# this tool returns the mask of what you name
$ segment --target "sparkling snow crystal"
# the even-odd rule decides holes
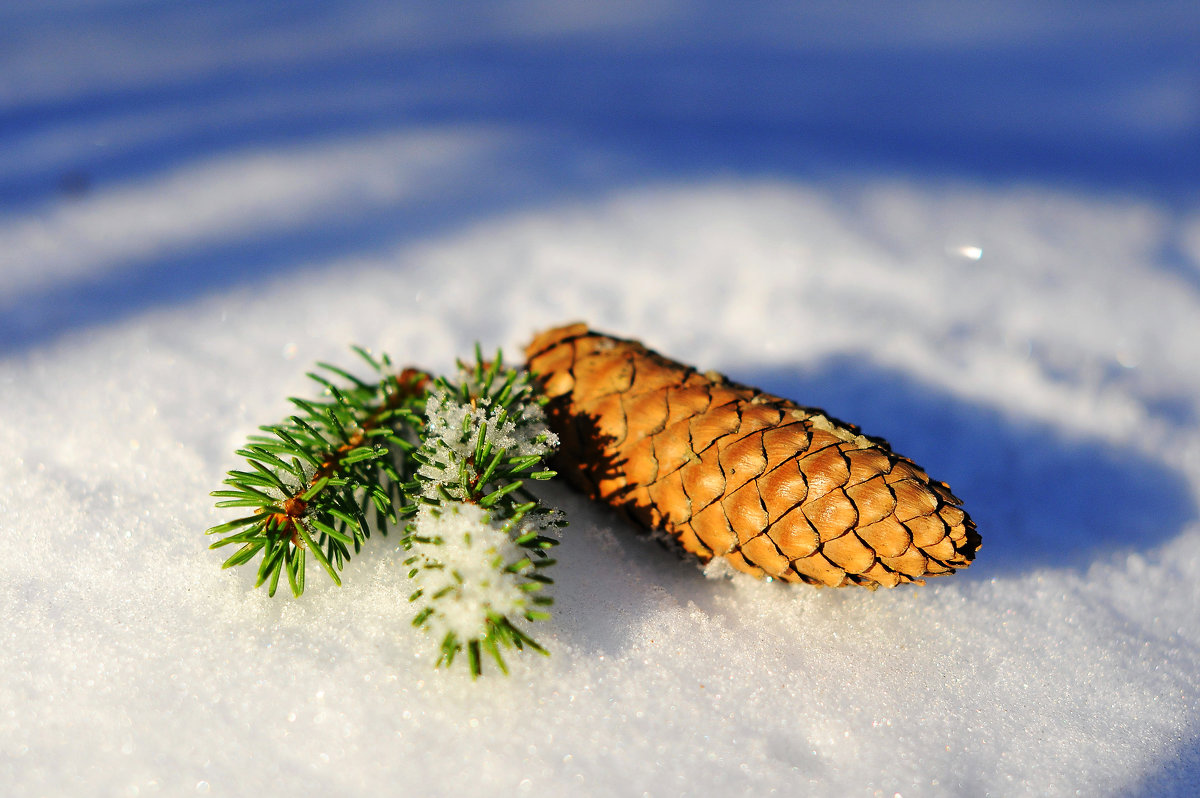
[[[542,409],[534,403],[526,404],[519,416],[509,418],[501,407],[492,406],[487,397],[464,402],[459,397],[443,391],[432,391],[426,409],[430,444],[425,453],[429,461],[419,469],[427,496],[436,497],[440,488],[455,498],[465,498],[460,482],[460,464],[465,464],[470,479],[480,476],[481,465],[474,462],[473,455],[480,432],[486,426],[488,438],[494,449],[503,449],[509,457],[546,456],[558,444],[557,436],[546,428]],[[477,396],[476,386],[469,385],[472,397]]]
[[[523,552],[510,538],[505,525],[495,524],[488,511],[476,505],[452,501],[438,508],[422,507],[417,517],[415,552],[419,558],[414,582],[425,599],[433,610],[427,623],[438,638],[451,632],[459,641],[484,637],[488,616],[516,614],[526,606],[526,592],[520,587],[521,573],[507,570],[502,566],[525,559]]]

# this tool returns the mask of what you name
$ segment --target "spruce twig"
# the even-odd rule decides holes
[[[422,446],[413,455],[419,464],[415,486],[419,508],[408,532],[410,575],[418,586],[410,598],[419,608],[414,624],[428,629],[440,639],[440,664],[450,665],[465,650],[473,676],[482,671],[482,654],[488,655],[502,671],[506,671],[502,648],[545,650],[520,628],[519,622],[544,620],[551,600],[537,591],[551,582],[543,570],[553,564],[546,551],[558,541],[544,534],[564,525],[559,513],[543,507],[525,488],[525,479],[543,480],[555,475],[543,465],[557,444],[557,437],[546,428],[541,407],[543,400],[534,392],[527,374],[503,368],[500,353],[488,363],[477,348],[474,365],[461,364],[458,380],[435,379],[426,403],[426,423]]]
[[[370,517],[384,535],[406,503],[401,487],[411,476],[410,452],[415,448],[429,375],[413,368],[392,374],[390,358],[376,359],[365,350],[355,349],[376,372],[375,382],[365,382],[330,364],[317,364],[326,372],[347,382],[340,385],[317,371],[307,375],[325,389],[326,400],[289,399],[300,411],[280,424],[264,426],[236,453],[245,459],[251,470],[231,470],[224,482],[229,488],[213,492],[219,507],[252,507],[254,513],[208,529],[206,534],[222,536],[210,548],[241,544],[237,551],[225,561],[223,568],[246,564],[262,554],[255,586],[268,585],[268,593],[273,596],[285,571],[294,596],[303,594],[309,554],[340,585],[339,571],[371,535]]]
[[[299,411],[283,423],[261,427],[238,452],[249,468],[229,471],[216,506],[250,508],[249,514],[206,531],[220,538],[210,547],[240,546],[222,567],[245,565],[260,557],[255,586],[265,585],[272,597],[284,577],[297,598],[304,592],[308,560],[315,560],[336,584],[341,585],[340,571],[371,535],[372,524],[381,533],[408,519],[402,546],[410,552],[405,562],[417,587],[410,599],[417,608],[414,625],[434,631],[439,651],[438,665],[449,665],[464,651],[473,677],[479,675],[486,655],[505,673],[504,648],[543,650],[521,627],[522,622],[545,620],[551,599],[539,592],[552,581],[543,572],[553,562],[545,551],[557,541],[543,534],[564,525],[561,514],[546,508],[524,487],[527,479],[544,480],[555,474],[544,466],[558,439],[544,427],[540,397],[533,391],[527,374],[503,367],[501,355],[485,362],[477,346],[474,365],[462,364],[455,382],[410,368],[394,373],[391,360],[354,347],[376,374],[368,381],[326,362],[308,376],[324,390],[322,400],[289,399]]]

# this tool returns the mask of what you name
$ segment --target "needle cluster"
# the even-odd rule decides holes
[[[439,644],[439,664],[449,665],[464,650],[474,676],[480,673],[485,652],[503,669],[502,647],[543,649],[518,627],[519,622],[545,619],[550,598],[537,592],[551,581],[542,571],[553,562],[545,552],[555,541],[543,534],[564,524],[559,514],[544,507],[524,486],[525,481],[551,478],[544,464],[558,440],[543,424],[540,402],[524,373],[503,367],[500,355],[486,363],[477,349],[474,366],[460,365],[459,378],[453,381],[410,368],[396,371],[390,359],[356,347],[354,351],[372,368],[372,377],[366,380],[325,362],[309,376],[323,389],[321,400],[290,398],[297,412],[282,423],[261,427],[238,452],[248,467],[229,471],[216,506],[248,508],[247,514],[206,531],[219,538],[210,548],[239,547],[224,562],[225,569],[258,561],[255,588],[264,585],[272,597],[285,577],[295,597],[304,593],[308,561],[315,560],[338,586],[343,568],[372,535],[405,524],[400,545],[410,553],[405,561],[416,588],[411,597],[418,610],[414,623],[433,632]]]
[[[564,525],[558,513],[544,507],[525,487],[525,480],[547,480],[556,474],[544,466],[559,440],[545,425],[540,396],[534,391],[526,373],[503,369],[498,358],[487,364],[477,350],[475,366],[462,365],[457,381],[435,380],[426,403],[426,424],[420,448],[415,453],[420,509],[409,529],[410,575],[418,587],[410,599],[420,608],[413,623],[431,631],[440,642],[441,662],[448,664],[465,650],[473,674],[479,674],[484,652],[505,670],[501,649],[511,647],[545,651],[519,627],[518,622],[544,620],[550,599],[538,592],[551,581],[542,571],[553,562],[545,551],[557,542],[545,533]]]

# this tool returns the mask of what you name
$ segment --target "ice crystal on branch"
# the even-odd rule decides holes
[[[481,652],[489,653],[503,670],[502,647],[542,649],[516,625],[519,620],[535,621],[549,616],[541,608],[551,600],[534,592],[551,581],[540,570],[553,563],[544,551],[556,542],[541,533],[563,526],[560,515],[543,507],[525,488],[524,479],[546,480],[555,473],[545,468],[545,461],[557,444],[557,437],[546,428],[540,402],[526,373],[503,368],[499,354],[489,363],[477,352],[473,368],[461,364],[457,382],[437,379],[428,397],[423,440],[413,457],[420,463],[416,475],[422,507],[410,529],[410,573],[419,587],[411,598],[420,608],[414,622],[435,634],[441,641],[441,663],[450,664],[459,652],[466,650],[473,674],[479,675]]]
[[[423,463],[418,471],[424,495],[431,498],[439,496],[464,501],[487,485],[494,485],[498,477],[509,476],[543,462],[557,445],[559,438],[546,427],[541,407],[534,399],[527,375],[509,370],[498,391],[491,390],[499,372],[485,385],[473,372],[462,367],[457,387],[440,381],[427,400],[425,444],[419,453]]]
[[[485,637],[489,620],[512,615],[519,615],[532,608],[525,577],[534,567],[525,550],[513,541],[513,521],[501,525],[495,522],[490,511],[473,504],[452,502],[437,506],[423,506],[418,514],[412,539],[416,570],[414,577],[425,616],[423,622],[439,639],[450,635],[456,640],[470,640]]]

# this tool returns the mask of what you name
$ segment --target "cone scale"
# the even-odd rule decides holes
[[[527,368],[539,377],[548,402],[547,425],[561,438],[555,466],[590,497],[608,502],[645,527],[667,533],[704,562],[723,557],[733,568],[761,577],[829,586],[890,587],[948,573],[970,564],[981,541],[975,527],[945,483],[932,480],[910,460],[893,452],[888,444],[824,413],[670,360],[636,342],[593,332],[582,323],[541,332],[526,349]]]

